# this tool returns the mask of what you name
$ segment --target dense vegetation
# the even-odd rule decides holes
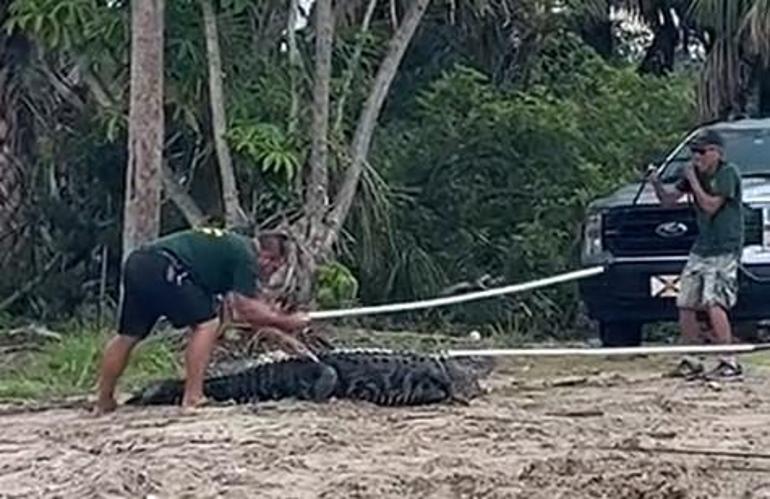
[[[673,144],[699,119],[697,84],[703,61],[681,47],[673,49],[688,63],[653,71],[641,67],[658,45],[638,45],[630,33],[614,26],[608,51],[600,28],[612,23],[580,8],[551,9],[553,1],[528,0],[497,2],[435,2],[430,5],[402,61],[380,117],[355,200],[332,259],[321,261],[315,293],[320,306],[330,307],[357,301],[369,304],[432,296],[452,284],[489,274],[500,282],[516,282],[573,268],[576,237],[583,208],[589,200],[638,175],[641,165]],[[127,134],[130,21],[128,2],[87,0],[13,0],[0,6],[0,21],[7,28],[0,37],[0,165],[2,200],[0,311],[12,320],[89,320],[114,311],[118,290]],[[311,157],[314,47],[316,36],[313,21],[292,40],[286,32],[289,2],[222,0],[216,10],[221,43],[228,146],[231,150],[241,206],[253,223],[264,226],[295,218],[302,208]],[[225,223],[212,129],[203,21],[197,1],[167,2],[165,57],[165,174],[181,193],[165,188],[161,232],[186,227],[191,215],[180,208],[186,200],[211,224]],[[338,193],[350,161],[348,148],[379,63],[398,22],[410,2],[340,2],[335,8],[329,129],[329,192]],[[518,297],[388,319],[396,322],[482,323],[497,330],[565,335],[575,323],[579,307],[572,285]],[[662,28],[649,25],[654,40]]]

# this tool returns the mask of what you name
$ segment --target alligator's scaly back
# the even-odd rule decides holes
[[[453,400],[467,400],[481,394],[478,373],[464,367],[463,360],[434,355],[425,355],[409,352],[397,352],[386,350],[350,350],[333,352],[323,356],[321,360],[334,368],[339,378],[335,396],[341,398],[364,400],[386,406],[427,404]]]
[[[341,349],[321,353],[317,363],[303,357],[261,364],[229,375],[210,378],[204,382],[204,393],[208,399],[241,403],[286,398],[321,401],[331,397],[362,400],[385,406],[416,405],[456,400],[469,400],[482,393],[479,380],[492,370],[492,362],[471,358],[451,358],[435,355],[421,355],[416,353],[368,349]],[[159,404],[177,404],[182,399],[183,381],[169,380],[157,384],[137,394],[127,403],[140,405]]]

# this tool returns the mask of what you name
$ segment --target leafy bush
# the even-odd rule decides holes
[[[379,267],[359,270],[365,276],[362,294],[367,301],[420,298],[437,293],[446,284],[476,279],[488,273],[506,283],[527,281],[575,268],[576,239],[586,203],[638,175],[639,167],[653,155],[672,146],[694,121],[694,102],[689,80],[683,76],[664,79],[639,75],[633,68],[611,66],[567,34],[551,41],[530,73],[526,89],[501,90],[479,71],[460,66],[446,73],[415,99],[413,112],[406,119],[391,123],[379,138],[376,151],[385,176],[403,196],[394,215],[398,234],[383,242]],[[574,285],[563,286],[461,307],[451,311],[451,320],[475,323],[497,321],[528,330],[562,333],[572,325],[579,307]]]
[[[319,267],[317,275],[316,298],[318,305],[323,309],[340,308],[345,306],[349,306],[355,301],[358,291],[359,286],[358,282],[349,269],[339,262],[331,262]]]

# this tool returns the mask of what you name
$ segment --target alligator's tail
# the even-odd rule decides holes
[[[294,397],[303,400],[324,401],[334,394],[337,381],[336,372],[330,366],[305,359],[293,359],[262,364],[233,374],[210,378],[204,382],[204,394],[207,399],[223,402],[245,403]],[[130,405],[180,405],[184,390],[184,380],[165,380],[151,386],[132,396],[126,403]]]

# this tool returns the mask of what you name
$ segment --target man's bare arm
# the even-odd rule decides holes
[[[656,195],[664,207],[670,207],[674,206],[684,193],[675,187],[671,189],[666,188],[660,180],[657,174],[653,173],[650,177],[650,180],[654,188]]]
[[[229,299],[237,315],[247,321],[253,328],[266,327],[274,327],[289,332],[304,328],[308,325],[309,320],[306,314],[286,314],[277,310],[261,299],[249,297],[236,293],[232,293]]]

